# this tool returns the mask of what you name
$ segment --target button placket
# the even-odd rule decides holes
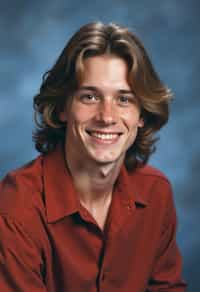
[[[107,281],[105,280],[108,279],[109,273],[109,271],[105,270],[102,272],[101,281],[103,282]]]

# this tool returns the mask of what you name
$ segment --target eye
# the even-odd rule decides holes
[[[92,103],[95,103],[99,101],[99,97],[97,95],[93,94],[84,94],[80,96],[80,100],[84,103],[90,103],[88,104]]]
[[[131,103],[131,99],[132,99],[134,98],[124,95],[121,96],[120,95],[118,99],[119,103],[119,104],[123,105],[127,105]]]
[[[120,96],[119,98],[120,102],[124,103],[128,103],[129,101],[129,97],[125,96]]]
[[[133,94],[121,94],[123,95],[119,95],[118,98],[118,104],[121,106],[126,106],[133,105],[137,104],[137,99],[135,95]]]

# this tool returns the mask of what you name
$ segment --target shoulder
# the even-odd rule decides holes
[[[0,214],[8,215],[12,217],[22,218],[25,213],[27,213],[39,204],[41,200],[42,184],[42,156],[39,157],[16,170],[9,172],[5,177],[0,183]]]
[[[155,179],[162,180],[169,183],[169,180],[167,176],[160,170],[150,165],[146,164],[147,165],[137,167],[135,170],[135,173],[140,176],[147,177],[149,177],[149,179]]]
[[[154,202],[158,204],[166,204],[166,201],[173,200],[172,190],[172,186],[170,181],[166,175],[163,172],[156,168],[152,166],[148,165],[144,165],[137,168],[133,171],[129,173],[129,181],[130,185],[133,185],[133,188],[136,189],[136,195],[144,201],[148,203],[152,203]]]
[[[0,229],[1,235],[4,239],[5,246],[9,244],[12,245],[13,240],[20,240],[17,242],[32,242],[39,248],[43,246],[44,242],[43,240],[45,216],[45,208],[43,196],[42,169],[43,159],[41,155],[39,157],[20,168],[9,173],[5,177],[0,183]]]
[[[130,177],[135,176],[136,176],[138,180],[141,180],[144,184],[148,184],[149,183],[151,185],[156,183],[166,185],[171,185],[169,178],[160,170],[150,165],[146,164],[147,165],[137,167],[134,171],[129,173]]]

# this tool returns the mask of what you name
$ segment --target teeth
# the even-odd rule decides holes
[[[94,133],[91,133],[91,135],[100,139],[105,140],[111,140],[117,137],[119,135],[115,134],[101,134],[96,132],[92,132]]]

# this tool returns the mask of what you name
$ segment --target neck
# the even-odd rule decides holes
[[[72,155],[66,152],[66,161],[74,182],[75,187],[79,196],[80,202],[84,205],[90,206],[91,207],[97,205],[103,205],[110,201],[112,194],[114,184],[118,176],[122,163],[122,159],[116,162],[109,163],[105,164],[101,164],[97,162],[93,161],[88,162],[88,163],[83,165],[81,159],[77,159]]]

